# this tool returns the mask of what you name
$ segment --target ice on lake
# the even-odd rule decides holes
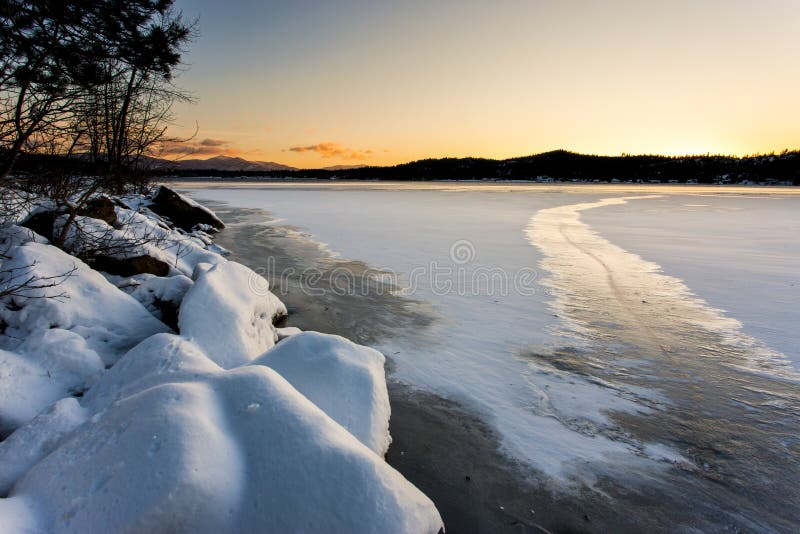
[[[374,185],[213,187],[192,190],[195,197],[265,211],[264,224],[292,225],[333,255],[362,261],[395,274],[404,296],[431,305],[436,319],[429,326],[395,331],[375,346],[394,361],[393,379],[461,402],[496,428],[506,452],[558,480],[592,482],[599,472],[626,473],[611,465],[648,465],[669,480],[676,465],[682,473],[736,472],[730,491],[736,496],[750,481],[772,475],[773,483],[760,489],[754,511],[764,499],[783,500],[798,470],[792,437],[800,427],[796,390],[800,337],[793,325],[800,324],[800,241],[800,196],[785,192],[748,194],[662,187],[641,194],[594,187],[554,187],[378,184]],[[693,475],[691,482],[673,482],[676,501],[690,494],[687,484],[703,495],[706,479]],[[723,508],[736,500],[722,492],[716,507]],[[706,443],[711,441],[719,454],[709,455]]]

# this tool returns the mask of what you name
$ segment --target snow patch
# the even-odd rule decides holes
[[[284,327],[280,328],[276,328],[276,332],[278,337],[278,341],[285,339],[298,334],[302,333],[302,330],[296,327]]]

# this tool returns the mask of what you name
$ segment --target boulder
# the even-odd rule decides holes
[[[85,216],[105,221],[110,226],[114,226],[117,222],[117,215],[115,209],[115,202],[107,196],[102,195],[89,199],[86,203],[77,213],[78,215]]]
[[[158,189],[149,208],[157,214],[167,218],[178,227],[190,232],[195,226],[206,225],[216,229],[224,229],[224,224],[213,212],[189,199],[162,185]]]
[[[268,281],[247,267],[235,262],[225,262],[217,265],[201,274],[185,295],[180,306],[178,325],[182,335],[194,341],[214,361],[223,368],[231,368],[244,365],[275,345],[278,337],[273,322],[276,317],[286,314],[285,305],[270,291]]]
[[[152,256],[144,255],[126,258],[121,258],[102,255],[98,255],[92,257],[88,262],[93,269],[115,275],[126,277],[142,274],[152,274],[156,276],[167,276],[170,272],[170,266],[163,261]]]
[[[61,214],[56,211],[49,211],[39,211],[32,214],[24,221],[20,223],[20,225],[33,231],[52,242],[53,240],[53,231],[56,218]]]
[[[301,393],[333,419],[381,457],[385,455],[391,442],[389,431],[390,406],[384,370],[385,358],[381,353],[371,348],[355,344],[345,338],[313,332],[295,333],[253,361],[251,365],[264,365],[276,371]]]
[[[175,337],[157,336],[144,342],[147,346],[126,356],[128,370],[117,373],[115,366],[102,380],[136,385],[62,439],[60,443],[16,482],[10,498],[1,500],[27,504],[38,513],[38,532],[181,532],[206,533],[251,532],[330,532],[437,533],[443,523],[433,503],[380,457],[344,429],[271,368],[255,365],[223,373],[192,344]],[[9,510],[0,510],[2,530],[7,532],[8,514],[16,520],[26,509]],[[121,387],[108,383],[118,393]],[[138,365],[143,357],[148,365]]]
[[[101,220],[105,222],[110,226],[114,226],[117,222],[117,218],[114,200],[104,195],[89,199],[84,206],[77,210],[77,215],[89,217]],[[30,229],[52,242],[54,239],[54,227],[56,219],[64,214],[69,213],[64,209],[58,209],[56,210],[41,210],[36,212],[31,215],[19,225]]]

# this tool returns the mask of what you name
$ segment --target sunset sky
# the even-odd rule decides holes
[[[561,148],[588,153],[719,153],[742,154],[800,148],[800,0],[707,0],[659,2],[636,0],[579,1],[463,0],[288,0],[281,2],[250,0],[177,0],[187,18],[199,17],[198,35],[186,57],[187,69],[177,82],[196,97],[197,104],[176,106],[175,135],[190,135],[198,123],[199,131],[189,145],[199,158],[222,154],[309,168],[343,164],[391,164],[429,157],[457,156],[512,157]]]

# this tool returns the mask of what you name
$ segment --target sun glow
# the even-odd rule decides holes
[[[235,4],[223,6],[199,0],[182,6],[188,15],[201,14],[199,37],[187,60],[191,67],[180,81],[197,95],[199,104],[178,106],[176,132],[185,136],[199,124],[198,139],[211,138],[229,142],[223,148],[249,159],[270,160],[302,168],[343,164],[385,165],[432,157],[516,157],[560,148],[592,154],[655,153],[674,155],[718,153],[740,155],[800,148],[800,69],[794,68],[800,55],[800,41],[796,40],[800,10],[795,0],[774,0],[767,5],[737,2],[735,8],[712,0],[655,5],[627,0],[604,2],[508,2],[498,6],[472,0],[411,3],[400,10],[394,3],[340,4],[298,2],[278,8]],[[214,148],[203,147],[207,158]]]

